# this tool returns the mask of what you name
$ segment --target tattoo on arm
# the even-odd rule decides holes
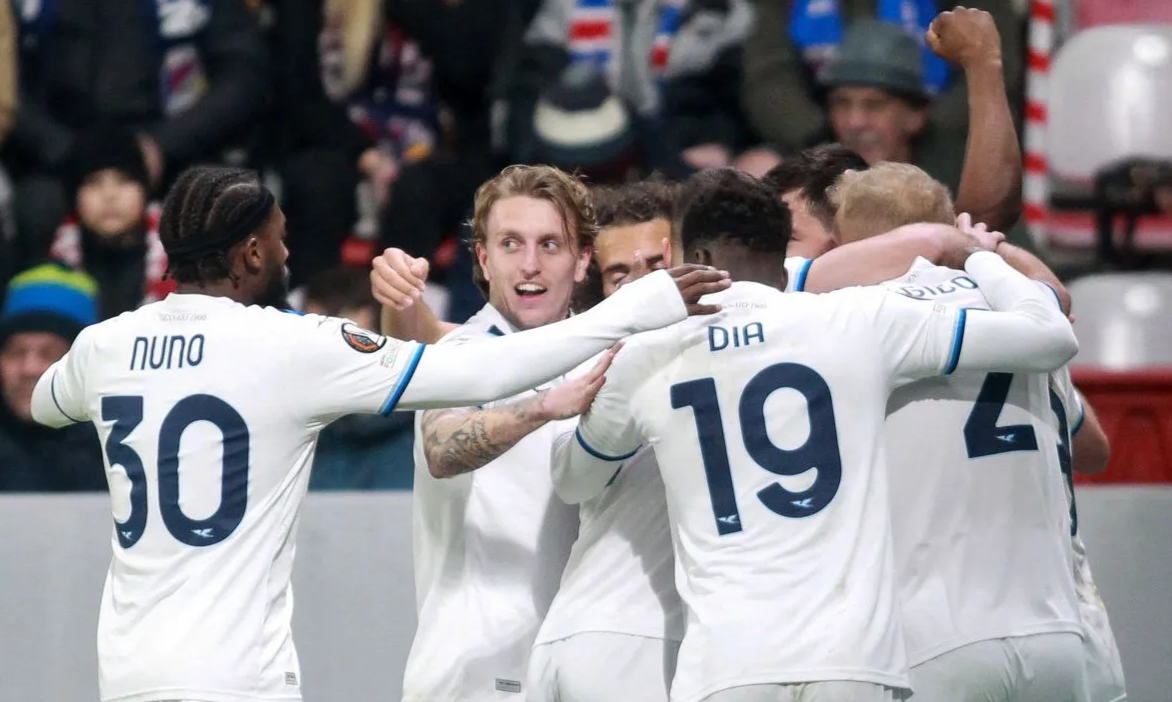
[[[540,400],[538,396],[489,409],[450,409],[425,411],[421,423],[421,428],[424,451],[431,474],[438,478],[452,477],[478,469],[500,456],[526,436],[547,422],[538,411]]]

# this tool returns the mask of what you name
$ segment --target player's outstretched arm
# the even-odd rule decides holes
[[[637,348],[615,360],[617,364],[572,433],[567,432],[555,440],[551,456],[551,476],[555,493],[567,504],[577,504],[598,496],[617,475],[626,460],[632,457],[642,445],[643,439],[632,418],[628,391],[651,374],[654,364],[643,350]]]
[[[580,377],[526,399],[491,408],[462,408],[425,411],[421,419],[421,430],[424,453],[430,474],[436,478],[449,478],[481,468],[497,458],[526,436],[549,422],[578,416],[587,409],[605,380],[605,374],[619,347],[615,347],[606,352],[589,372]]]
[[[33,420],[40,424],[55,428],[90,420],[84,389],[85,372],[83,367],[91,333],[88,328],[79,335],[66,355],[50,366],[35,385],[30,407]]]
[[[400,249],[389,248],[372,261],[371,282],[373,296],[383,306],[380,321],[382,334],[398,339],[417,341],[423,343],[436,343],[444,336],[459,326],[440,321],[422,298],[430,266],[426,259],[411,257]]]
[[[428,409],[481,404],[513,395],[546,382],[568,371],[627,336],[664,327],[684,319],[687,314],[705,314],[717,311],[718,307],[698,304],[701,296],[727,289],[729,282],[726,274],[703,266],[688,265],[653,273],[624,287],[591,310],[552,325],[457,346],[440,345],[426,348],[399,399],[398,409]]]
[[[992,251],[1003,236],[994,232],[963,232],[956,228],[941,224],[921,223],[901,227],[885,234],[837,247],[810,262],[802,285],[793,288],[798,291],[827,292],[848,287],[874,285],[896,278],[906,273],[917,257],[922,257],[936,264],[947,265],[949,261],[963,260],[963,253],[975,246]]]
[[[957,370],[1049,372],[1068,362],[1078,352],[1078,343],[1069,321],[1054,299],[1053,293],[1017,272],[996,254],[980,251],[968,257],[964,267],[983,292],[993,311],[977,310],[962,311]]]

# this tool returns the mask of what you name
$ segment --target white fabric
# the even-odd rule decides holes
[[[990,337],[972,355],[960,348],[965,336],[961,312],[873,289],[852,289],[825,295],[785,294],[756,284],[740,283],[711,299],[724,307],[720,313],[631,340],[608,374],[608,381],[579,425],[579,441],[570,448],[599,460],[628,455],[646,439],[654,446],[665,484],[676,552],[676,582],[689,616],[672,697],[674,702],[692,702],[725,688],[748,684],[854,680],[906,687],[906,667],[892,581],[885,460],[881,435],[887,396],[894,386],[956,366],[998,364],[1007,369],[1041,362],[1017,358],[1021,347],[1040,350],[1056,368],[1075,352],[1069,325],[1039,291],[996,258],[971,265],[971,274],[1013,290],[1012,312],[975,318],[974,335]]]
[[[892,688],[871,683],[849,682],[825,682],[808,684],[790,685],[767,684],[736,687],[721,691],[706,698],[703,702],[891,702],[907,699],[903,692]]]
[[[106,451],[115,529],[114,556],[105,587],[98,634],[100,693],[104,701],[146,702],[163,696],[207,698],[210,702],[300,699],[300,675],[290,630],[293,538],[319,430],[343,415],[486,401],[547,381],[631,333],[672,323],[687,315],[675,284],[666,273],[655,273],[627,286],[594,311],[547,328],[460,347],[435,348],[426,362],[422,346],[374,335],[342,320],[292,314],[201,295],[176,295],[84,330],[67,354],[38,381],[31,406],[35,420],[50,427],[93,420]],[[541,461],[548,476],[548,443]]]
[[[896,390],[888,403],[887,433],[896,571],[901,596],[909,663],[913,666],[953,649],[981,640],[1050,632],[1079,632],[1081,628],[1070,574],[1069,521],[1063,473],[1058,454],[1059,437],[1052,408],[1048,377],[1044,374],[960,374],[924,380]],[[971,276],[918,259],[906,275],[884,285],[907,296],[970,310],[988,310],[988,304]]]
[[[434,479],[427,468],[418,412],[416,419],[413,535],[418,626],[404,673],[403,701],[524,700],[525,675],[534,638],[554,594],[576,532],[576,510],[555,499],[550,480],[550,448],[554,437],[576,424],[573,420],[548,424],[530,434],[492,462],[475,471],[447,479]],[[488,304],[464,325],[443,340],[439,346],[465,346],[498,335],[513,336],[511,326]],[[485,408],[527,398],[562,381],[557,381]]]
[[[670,686],[675,670],[679,642],[655,638],[612,633],[586,632],[555,641],[535,646],[531,659],[527,702],[614,702],[618,700],[636,700],[640,702],[668,702]]]
[[[38,421],[59,424],[64,417],[94,422],[106,451],[112,510],[117,526],[112,533],[113,558],[104,589],[97,636],[101,700],[134,702],[186,696],[216,702],[300,699],[299,668],[290,630],[292,607],[290,583],[298,511],[306,489],[319,430],[342,414],[387,410],[423,346],[366,335],[337,319],[289,314],[199,295],[171,295],[162,301],[85,329],[71,349],[38,383],[33,410]],[[345,331],[360,345],[369,341],[371,352],[360,352],[346,340]],[[314,378],[314,383],[289,382],[298,377]]]
[[[685,614],[675,586],[674,563],[663,483],[650,446],[628,460],[599,471],[573,471],[563,460],[575,455],[564,449],[574,438],[573,429],[555,440],[553,475],[555,489],[562,498],[573,503],[581,503],[579,533],[557,593],[536,639],[539,645],[583,632],[613,632],[681,641]],[[784,261],[788,274],[787,290],[800,289],[811,260],[792,256]]]
[[[1051,633],[1012,638],[985,640],[958,648],[912,668],[911,673],[913,690],[912,701],[925,702],[1086,702],[1087,696],[1082,644],[1078,635],[1070,633]]]
[[[1107,611],[1094,582],[1085,546],[1077,527],[1077,511],[1073,480],[1068,480],[1066,494],[1075,528],[1071,531],[1070,545],[1073,561],[1073,576],[1083,634],[1090,702],[1117,702],[1126,698],[1125,680],[1118,648],[1113,633]],[[1072,438],[1081,429],[1085,413],[1082,397],[1074,385],[1067,368],[1052,375],[1052,385],[1064,408]]]

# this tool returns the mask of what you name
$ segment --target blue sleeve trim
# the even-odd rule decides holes
[[[291,309],[280,308],[280,311],[285,313],[290,314],[297,316],[305,316],[305,313],[297,310]]]
[[[959,311],[954,331],[951,351],[943,375],[949,375],[954,372],[958,364],[963,344],[964,333],[966,324],[967,310],[962,308]]]
[[[1063,311],[1062,301],[1057,291],[1054,287],[1047,283],[1039,281],[1043,285],[1054,295],[1055,300],[1058,307],[1059,311]]]
[[[1070,431],[1071,437],[1075,436],[1084,424],[1085,417],[1086,413],[1084,404],[1080,403],[1079,408],[1079,415],[1072,427]]]
[[[794,286],[794,292],[804,292],[808,272],[813,262],[813,259],[806,259],[799,270],[796,279]]]
[[[381,415],[386,416],[394,411],[416,370],[420,360],[426,347],[426,344],[419,344],[413,356],[400,376],[399,381],[394,389],[380,410]]]
[[[54,369],[54,373],[50,381],[50,387],[51,397],[56,407],[61,414],[72,422],[75,423],[82,423],[83,421],[73,417],[62,408],[56,396],[55,383],[59,369]]]
[[[610,456],[595,449],[588,444],[581,435],[580,430],[576,430],[575,433],[576,438],[581,447],[590,455],[601,460],[612,462],[617,461],[622,461],[628,459],[637,453],[640,447],[636,447],[636,449],[626,454],[619,456]]]

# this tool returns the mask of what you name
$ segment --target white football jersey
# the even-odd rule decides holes
[[[94,422],[104,448],[114,522],[111,563],[103,592],[98,629],[100,693],[103,702],[196,699],[212,702],[300,699],[300,672],[291,634],[292,599],[290,581],[299,508],[306,491],[318,433],[329,422],[348,413],[390,411],[410,378],[424,346],[372,335],[343,320],[243,306],[226,298],[173,294],[163,300],[83,330],[68,354],[51,369],[52,404],[64,418]]]
[[[671,693],[675,702],[693,702],[723,689],[747,684],[855,680],[906,688],[909,683],[893,582],[883,429],[886,400],[893,386],[948,369],[959,352],[962,324],[958,311],[911,301],[878,289],[855,288],[825,295],[789,294],[755,283],[739,283],[711,298],[723,308],[713,317],[692,318],[666,330],[637,337],[619,354],[591,411],[580,422],[578,438],[587,453],[619,457],[643,437],[654,447],[665,486],[676,551],[676,583],[689,615]],[[614,436],[625,425],[637,430]]]
[[[534,644],[547,643],[584,632],[605,632],[681,641],[685,615],[675,586],[674,563],[663,483],[650,446],[615,467],[616,473],[601,494],[580,504],[580,528],[558,590]],[[812,259],[787,257],[787,291],[801,291]]]
[[[416,422],[413,536],[418,626],[405,669],[403,702],[523,700],[528,659],[537,631],[556,591],[577,531],[577,510],[561,502],[553,494],[550,475],[550,451],[554,438],[574,424],[574,420],[549,423],[528,435],[495,460],[474,471],[447,479],[434,479],[427,467],[420,424],[422,413],[417,413]],[[441,346],[512,333],[511,327],[493,307],[488,305],[441,342]],[[487,407],[493,407],[528,398],[556,382]]]
[[[959,373],[909,384],[893,393],[888,406],[887,434],[897,580],[900,587],[909,660],[913,666],[966,644],[1002,637],[1080,630],[1076,601],[1070,579],[1069,526],[1059,453],[1067,450],[1054,422],[1047,374]],[[969,274],[917,259],[907,274],[884,285],[906,296],[959,308],[988,310],[989,305]]]
[[[1073,579],[1084,636],[1084,645],[1086,650],[1088,679],[1091,687],[1092,702],[1110,702],[1125,692],[1125,681],[1120,655],[1111,626],[1106,607],[1096,587],[1084,544],[1079,530],[1071,458],[1067,453],[1064,468],[1071,523],[1070,544],[1073,561]],[[1083,400],[1073,383],[1068,367],[1051,374],[1051,386],[1059,402],[1053,407],[1061,429],[1065,428],[1071,438],[1080,430],[1085,416]]]

